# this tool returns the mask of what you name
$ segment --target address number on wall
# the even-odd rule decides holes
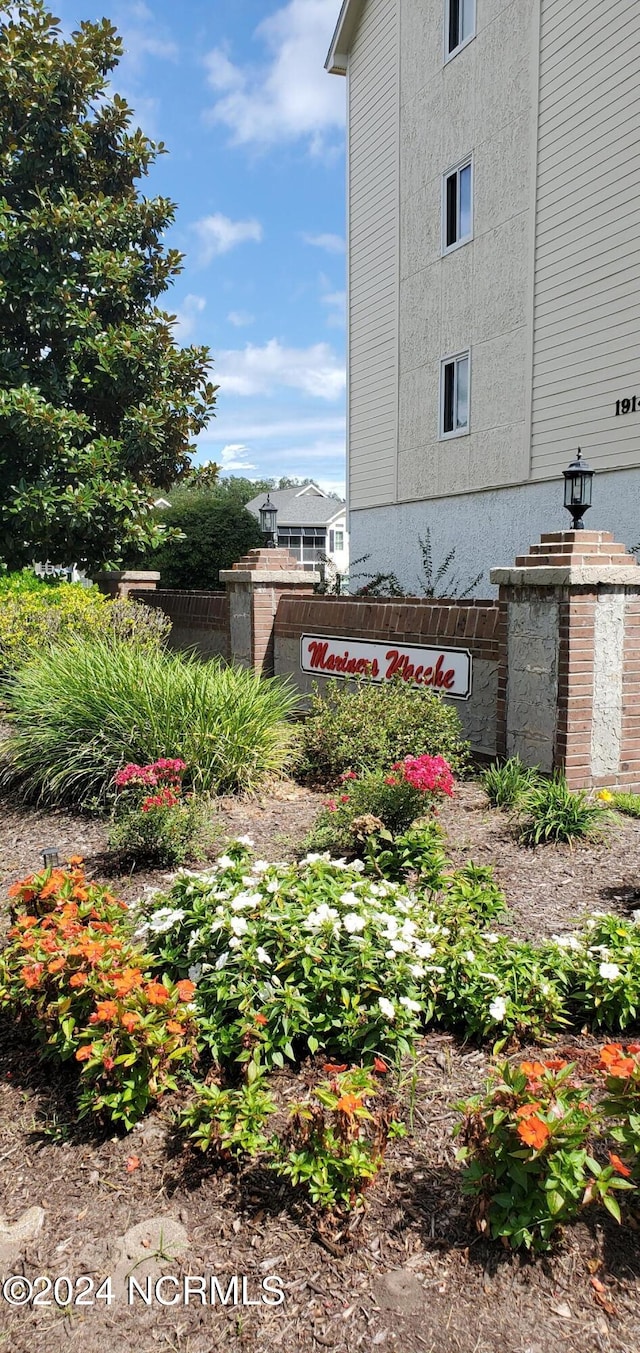
[[[615,412],[617,417],[625,414],[640,412],[640,399],[636,395],[631,398],[617,399]]]

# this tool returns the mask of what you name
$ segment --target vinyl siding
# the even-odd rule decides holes
[[[398,154],[399,131],[397,46],[398,42],[397,0],[367,0],[351,51],[348,70],[349,144],[349,414],[349,503],[351,510],[393,502],[396,495],[398,383]]]
[[[531,475],[535,479],[557,476],[579,444],[596,471],[640,465],[640,414],[615,417],[616,400],[640,394],[639,345],[640,333],[640,14],[637,0],[542,0],[539,103]]]

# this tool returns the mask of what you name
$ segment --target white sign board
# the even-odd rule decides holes
[[[339,636],[303,635],[301,639],[300,662],[302,671],[318,676],[349,678],[365,676],[374,681],[383,682],[399,677],[415,686],[430,687],[449,697],[464,700],[470,697],[472,678],[472,658],[469,650],[462,648],[450,649],[421,647],[397,642],[370,642]]]

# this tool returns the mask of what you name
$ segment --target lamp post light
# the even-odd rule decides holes
[[[570,513],[572,517],[572,529],[577,530],[584,529],[583,515],[592,504],[592,484],[594,472],[582,458],[581,448],[578,448],[577,458],[563,471],[564,481],[564,506]]]
[[[59,850],[55,847],[48,847],[42,851],[44,865],[44,869],[55,868],[59,867]]]
[[[276,548],[277,542],[277,507],[271,504],[269,493],[265,502],[259,509],[259,516],[260,530],[266,538],[266,544],[267,548]]]

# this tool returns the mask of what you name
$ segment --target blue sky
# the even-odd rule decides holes
[[[165,304],[180,317],[179,340],[208,343],[214,356],[214,378],[219,382],[218,415],[200,441],[198,460],[216,459],[228,472],[258,477],[286,474],[311,475],[327,488],[344,490],[344,295],[344,80],[324,72],[324,61],[340,6],[337,0],[121,0],[51,0],[67,30],[83,19],[110,18],[121,32],[127,50],[112,85],[129,100],[144,131],[167,145],[143,190],[170,195],[180,208],[169,242],[186,253],[184,271]]]

